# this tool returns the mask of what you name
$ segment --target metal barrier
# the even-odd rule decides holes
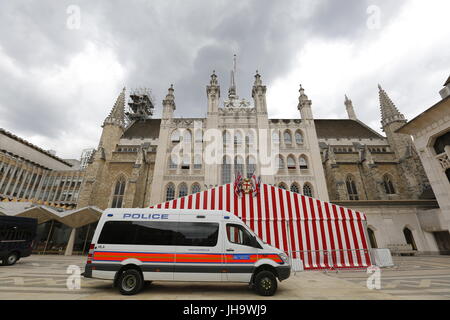
[[[369,249],[335,249],[333,250],[297,250],[293,251],[289,250],[284,252],[290,257],[291,266],[295,262],[293,261],[299,258],[303,261],[303,265],[305,269],[325,269],[329,270],[363,268],[368,266],[346,266],[344,265],[338,266],[338,254],[340,259],[345,260],[345,255],[350,256],[350,255],[355,258],[358,253],[362,256],[367,254],[372,261],[373,261],[371,253]],[[316,267],[312,267],[313,264],[312,261],[308,261],[309,267],[305,267],[304,256],[310,254],[312,259],[314,263],[318,260],[323,261],[323,265],[319,265]],[[319,255],[319,260],[318,258],[311,255]],[[369,260],[368,265],[372,264]]]

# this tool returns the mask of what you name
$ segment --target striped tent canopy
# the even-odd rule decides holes
[[[264,241],[284,251],[294,259],[299,258],[303,261],[304,269],[365,268],[371,265],[368,242],[365,234],[366,218],[364,214],[353,210],[322,201],[266,184],[261,184],[258,194],[236,194],[233,184],[227,184],[156,205],[155,208],[182,209],[224,210],[232,213],[239,217]]]

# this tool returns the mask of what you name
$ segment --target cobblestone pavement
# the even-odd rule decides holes
[[[274,297],[266,298],[258,296],[244,284],[212,283],[155,282],[136,296],[128,297],[120,295],[117,289],[112,288],[112,281],[81,278],[81,288],[77,290],[69,290],[66,284],[68,276],[67,269],[70,265],[79,266],[83,272],[86,257],[72,256],[73,257],[42,255],[35,255],[23,259],[13,266],[0,266],[0,299],[48,299],[52,300],[67,299],[158,299],[166,300],[175,299],[193,300],[198,299],[240,300],[249,299],[432,299],[450,299],[450,256],[416,257],[403,257],[395,258],[396,266],[391,268],[382,269],[381,290],[370,290],[365,286],[368,275],[365,271],[313,272],[298,273],[287,280],[279,284],[278,292]]]
[[[393,295],[397,298],[404,299],[450,299],[450,256],[429,256],[409,257],[403,256],[394,258],[395,267],[381,269],[381,292]],[[368,275],[365,271],[346,271],[335,273],[327,273],[331,276],[357,284],[365,287]]]

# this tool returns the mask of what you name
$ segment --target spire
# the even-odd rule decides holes
[[[231,70],[230,85],[229,91],[228,92],[228,96],[230,99],[233,98],[238,98],[236,92],[235,78],[236,70],[236,54],[234,54],[233,61],[233,70]]]
[[[348,116],[349,119],[353,120],[357,120],[357,117],[353,107],[352,101],[345,95],[345,100],[344,104],[345,104]]]
[[[378,84],[379,92],[379,96],[381,115],[381,122],[383,127],[393,122],[399,121],[404,122],[406,122],[405,118],[403,114],[401,114],[387,94],[382,88],[380,84]]]
[[[117,125],[121,127],[125,127],[125,114],[124,110],[125,106],[125,98],[126,88],[124,87],[122,91],[119,95],[110,113],[106,119],[104,121],[103,126],[107,125],[105,124],[110,124]]]

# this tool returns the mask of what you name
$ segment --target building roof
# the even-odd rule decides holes
[[[446,86],[449,84],[450,84],[450,75],[449,77],[446,81],[443,86],[445,87]]]
[[[345,119],[316,119],[315,121],[316,131],[319,138],[357,138],[366,139],[370,138],[377,139],[384,139],[384,137],[363,123],[357,120]],[[144,121],[137,121],[131,124],[125,131],[122,137],[126,139],[139,138],[143,138],[158,139],[159,134],[161,119],[148,119]],[[299,119],[269,119],[269,121],[277,120],[280,121],[286,120],[284,121],[296,120],[300,122],[302,121]]]
[[[403,126],[396,130],[396,132],[407,134],[413,134],[420,129],[420,124],[422,120],[428,120],[425,122],[432,122],[436,119],[441,119],[447,115],[449,106],[450,96],[448,96],[435,104],[423,112],[418,115],[410,121]]]
[[[316,119],[314,121],[318,138],[320,139],[329,138],[327,139],[340,138],[352,138],[371,139],[369,138],[378,139],[384,139],[384,137],[372,129],[361,122],[357,120],[345,119]]]
[[[131,124],[125,131],[122,137],[127,139],[138,138],[144,138],[157,139],[159,136],[160,127],[161,119],[147,119],[143,121],[136,121]]]
[[[45,150],[21,138],[2,128],[0,128],[0,134],[2,134],[16,141],[34,149],[39,152],[44,154],[49,157],[54,159],[68,166],[72,167],[74,165],[73,164],[65,160],[60,158]]]

